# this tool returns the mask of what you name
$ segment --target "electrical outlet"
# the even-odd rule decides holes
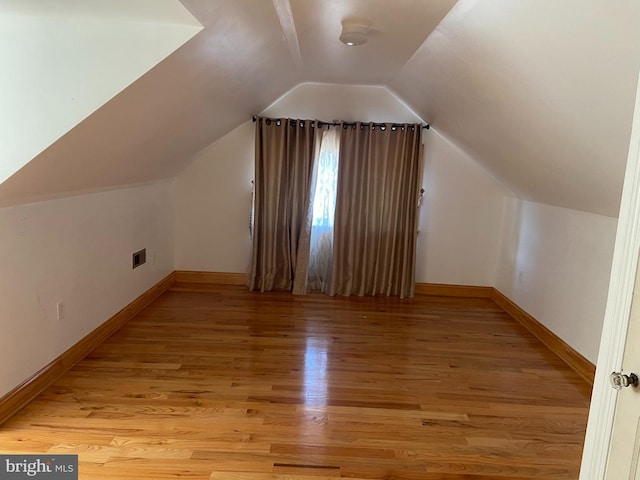
[[[57,312],[57,318],[59,321],[64,319],[65,317],[65,306],[63,301],[61,301],[57,303],[57,308],[56,306]]]

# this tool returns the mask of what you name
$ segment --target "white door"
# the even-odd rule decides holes
[[[640,270],[638,269],[636,278],[627,337],[627,342],[623,359],[624,374],[628,377],[622,379],[619,375],[618,379],[632,384],[620,389],[617,400],[613,429],[606,472],[606,480],[640,480],[640,468],[639,464],[640,448],[640,389],[637,385],[637,376],[634,378],[635,373],[640,373],[640,349],[637,344],[640,339]],[[631,383],[626,379],[631,378]],[[632,382],[636,381],[636,387]]]
[[[587,429],[580,476],[580,480],[640,480],[638,461],[640,453],[640,388],[632,387],[615,390],[608,380],[613,371],[629,374],[634,372],[640,376],[640,270],[638,266],[640,247],[640,86],[639,82],[636,97],[636,102],[615,244],[609,291]]]

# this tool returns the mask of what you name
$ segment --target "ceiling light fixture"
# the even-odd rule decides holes
[[[368,40],[368,34],[370,26],[364,23],[358,22],[342,22],[342,32],[340,36],[340,41],[348,46],[357,46],[365,44]]]

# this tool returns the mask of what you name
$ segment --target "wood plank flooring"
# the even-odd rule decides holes
[[[420,296],[408,301],[391,298],[331,298],[320,295],[297,297],[286,293],[252,294],[243,287],[178,283],[0,429],[0,453],[78,453],[80,479],[183,478],[221,480],[316,480],[340,477],[360,479],[487,480],[557,479],[577,479],[591,388],[490,300]]]

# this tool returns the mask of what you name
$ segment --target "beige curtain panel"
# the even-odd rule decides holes
[[[419,194],[419,166],[420,165],[422,125],[397,125],[387,124],[383,127],[357,123],[352,126],[343,126],[341,130],[340,151],[334,233],[332,278],[329,295],[374,295],[378,294],[413,297],[415,289],[415,260],[417,225],[417,201]]]
[[[318,121],[256,118],[254,215],[252,256],[247,277],[247,285],[250,290],[268,291],[273,290],[294,290],[303,294],[306,288],[311,221],[311,199],[313,167],[319,152],[323,130]]]
[[[327,294],[332,295],[389,295],[413,297],[415,289],[415,263],[422,125],[363,124],[358,123],[338,125],[339,139],[332,252],[326,253],[330,260]],[[296,294],[307,294],[310,259],[310,243],[313,220],[313,204],[323,132],[333,127],[316,121],[257,118],[256,131],[254,215],[252,256],[246,283],[251,290],[289,290]]]

